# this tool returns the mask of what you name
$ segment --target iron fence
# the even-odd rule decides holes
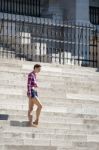
[[[92,24],[99,25],[99,7],[95,7],[91,6],[89,8],[90,12],[89,10],[90,20],[90,21]]]

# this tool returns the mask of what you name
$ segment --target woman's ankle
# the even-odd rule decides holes
[[[37,118],[33,123],[33,124],[37,124],[38,125],[39,120]]]

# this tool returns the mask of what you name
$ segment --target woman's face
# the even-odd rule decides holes
[[[36,73],[39,73],[41,71],[41,67],[37,68],[35,68]]]

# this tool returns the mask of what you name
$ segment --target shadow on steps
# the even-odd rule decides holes
[[[0,120],[8,120],[9,116],[8,114],[0,114]]]
[[[10,121],[10,126],[14,126],[25,127],[29,127],[28,121],[21,121],[23,122],[19,121]]]

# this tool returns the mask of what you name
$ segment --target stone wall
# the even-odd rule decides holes
[[[75,20],[75,16],[76,12],[75,9],[76,11],[76,0],[72,0],[74,1],[70,0],[69,1],[67,0],[50,0],[45,3],[44,0],[43,0],[42,7],[43,12],[42,10],[42,16],[51,17],[54,19],[58,19],[63,20],[63,19],[68,20]]]

